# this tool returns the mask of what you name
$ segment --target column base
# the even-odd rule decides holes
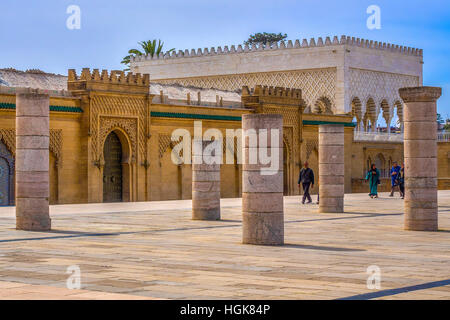
[[[220,206],[219,208],[199,209],[201,208],[194,209],[192,213],[192,220],[210,220],[208,221],[215,220],[220,220],[221,217],[220,212]]]
[[[433,232],[438,231],[438,221],[434,219],[435,220],[411,220],[405,219],[404,226],[404,230],[411,231],[426,231]]]
[[[344,201],[343,197],[335,198],[330,198],[321,196],[320,198],[319,207],[319,213],[343,213],[344,211]]]
[[[51,229],[51,219],[49,218],[43,217],[41,218],[37,217],[33,217],[33,219],[29,218],[23,219],[25,218],[17,218],[16,221],[16,230],[31,231],[50,231]]]
[[[243,244],[266,245],[284,245],[284,216],[283,212],[263,213],[243,212]]]
[[[37,231],[46,231],[51,230],[51,220],[49,214],[49,206],[47,198],[16,198],[16,230]]]

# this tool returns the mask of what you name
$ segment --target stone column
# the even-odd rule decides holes
[[[437,110],[436,101],[441,95],[441,88],[433,87],[415,87],[411,88],[403,88],[398,91],[405,104],[404,113],[404,146],[405,168],[405,213],[404,228],[407,230],[424,231],[438,231],[437,182]]]
[[[205,146],[212,142],[194,142],[192,162],[192,220],[220,220],[220,164],[205,164],[202,155]],[[195,147],[196,143],[201,147]]]
[[[388,117],[384,117],[385,121],[387,125],[387,133],[390,134],[391,132],[391,118],[389,115]]]
[[[283,201],[283,119],[281,115],[273,114],[245,114],[242,118],[243,140],[242,146],[243,150],[242,197],[243,223],[243,244],[269,245],[280,245],[284,244],[284,224]],[[259,147],[259,141],[261,134],[261,129],[267,129],[267,143],[268,151],[264,148],[262,151],[272,155],[277,152],[275,167],[272,166],[272,170],[265,171],[261,171],[261,168],[270,166],[267,164],[262,164],[260,156],[261,153],[258,147],[251,143],[252,138],[247,136],[251,129],[256,130],[256,137]],[[278,131],[278,140],[272,142],[271,135],[271,129]],[[253,156],[255,161],[251,161]]]
[[[16,95],[16,228],[20,230],[43,231],[51,229],[51,221],[49,215],[49,96],[44,94],[28,93],[22,93]]]
[[[369,132],[368,122],[369,122],[368,118],[364,118],[363,121],[363,131],[365,132]]]
[[[324,213],[340,213],[344,212],[344,174],[345,170],[344,165],[344,125],[335,125],[325,124],[319,126],[319,180],[320,184],[319,189],[319,212]]]

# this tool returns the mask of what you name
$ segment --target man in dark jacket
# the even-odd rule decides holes
[[[309,193],[310,188],[311,186],[311,190],[314,186],[314,174],[312,169],[308,167],[308,162],[304,162],[304,168],[301,169],[298,181],[299,188],[301,184],[302,185],[304,193],[303,195],[302,204],[304,204],[306,199],[308,199],[307,203],[311,203],[312,201],[311,197]]]

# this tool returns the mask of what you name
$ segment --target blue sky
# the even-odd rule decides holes
[[[450,117],[450,4],[448,0],[397,0],[393,1],[369,0],[280,0],[276,1],[196,0],[158,0],[121,0],[2,0],[0,24],[0,68],[9,67],[20,69],[38,68],[48,72],[66,74],[68,68],[80,69],[84,67],[114,69],[122,69],[121,60],[129,48],[135,47],[138,41],[157,38],[164,40],[166,48],[186,49],[228,45],[242,43],[251,34],[257,32],[282,32],[288,34],[289,39],[347,35],[420,48],[424,48],[424,85],[443,86],[444,95],[438,102],[438,111],[445,117]],[[381,30],[370,30],[366,27],[367,7],[374,4],[381,8]],[[66,29],[67,7],[74,4],[81,8],[81,30]]]

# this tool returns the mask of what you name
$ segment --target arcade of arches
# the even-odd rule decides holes
[[[377,131],[377,123],[383,123],[380,127],[386,127],[386,132],[390,133],[392,128],[395,128],[395,131],[399,132],[403,132],[403,104],[401,101],[397,100],[390,103],[387,99],[383,99],[377,103],[373,98],[369,97],[364,103],[358,96],[351,99],[351,114],[353,118],[353,121],[356,125],[356,131],[371,132]]]

